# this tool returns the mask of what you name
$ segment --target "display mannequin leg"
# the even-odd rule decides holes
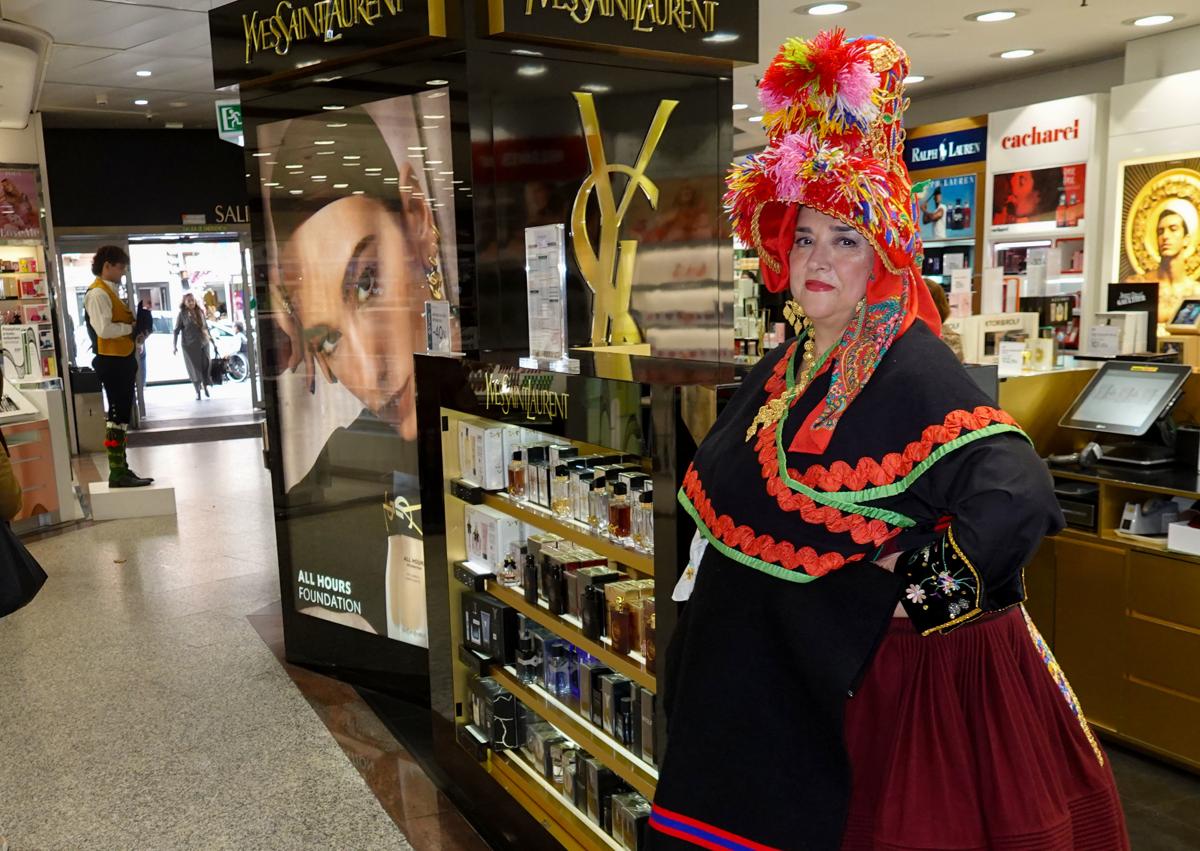
[[[132,355],[125,357],[97,356],[92,363],[102,384],[108,405],[105,445],[108,454],[110,487],[141,487],[151,484],[153,479],[139,477],[129,469],[126,452],[128,422],[131,417],[137,371],[136,359]]]
[[[126,452],[127,434],[127,425],[109,421],[106,425],[105,445],[107,452],[109,467],[109,487],[141,487],[149,485],[154,480],[138,477],[129,469]]]

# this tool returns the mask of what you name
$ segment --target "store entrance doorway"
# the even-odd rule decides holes
[[[150,311],[152,330],[139,351],[139,381],[134,426],[142,432],[173,432],[184,438],[189,429],[248,425],[261,421],[263,405],[257,353],[257,319],[247,275],[246,248],[241,234],[155,234],[113,236],[61,237],[57,245],[69,325],[68,349],[72,367],[90,367],[93,353],[84,318],[83,299],[93,279],[91,259],[100,244],[119,244],[130,256],[129,270],[119,293],[135,313],[140,305]],[[210,386],[201,386],[198,398],[182,345],[176,345],[174,331],[185,296],[191,294],[202,311],[209,340]]]

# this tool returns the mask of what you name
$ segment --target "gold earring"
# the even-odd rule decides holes
[[[797,335],[801,334],[807,324],[807,318],[801,306],[793,299],[788,299],[784,305],[783,311],[785,318],[793,328]]]

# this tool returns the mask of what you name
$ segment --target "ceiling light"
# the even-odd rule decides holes
[[[149,101],[146,99],[137,99],[133,101],[134,105],[141,106],[145,106],[149,104]]]
[[[136,76],[144,78],[152,76],[152,70],[141,69],[136,71]]]
[[[1027,58],[1034,55],[1037,51],[1033,49],[1023,48],[1008,50],[998,54],[999,58],[1004,59],[1018,59]]]
[[[1000,22],[1009,20],[1017,16],[1017,12],[1013,10],[994,10],[977,13],[967,16],[967,19],[982,23]]]
[[[456,185],[462,184],[465,182],[462,180],[453,180],[452,182]]]
[[[444,119],[445,116],[442,114],[438,114],[434,115],[429,115],[425,116],[426,120],[437,120]]]
[[[324,105],[321,109],[328,111],[339,111],[345,109],[345,105],[337,105],[332,104],[328,105]]]
[[[280,183],[276,182],[264,182],[263,186],[270,187],[277,187],[281,185]]]
[[[903,83],[906,85],[911,85],[923,82],[927,79],[924,75],[910,74],[904,78]]]
[[[434,130],[438,129],[439,125],[435,124],[428,124],[426,125],[422,125],[421,130]]]
[[[439,171],[438,174],[441,175],[448,176],[453,174],[453,171]]]
[[[314,175],[310,178],[315,181],[322,181],[327,179],[327,175]]]
[[[361,195],[365,194],[364,190],[355,190],[351,193],[354,195]]]
[[[423,159],[424,155],[420,153],[412,153],[408,154],[408,158]]]
[[[368,167],[363,170],[367,173],[375,173],[382,172],[382,167]]]
[[[334,188],[341,189],[348,188],[349,184],[345,183],[336,183],[331,185]]]
[[[252,153],[252,157],[258,158],[270,156],[269,152],[256,152]]]
[[[316,78],[315,77],[314,82],[319,84],[331,82],[342,79],[341,75],[335,75],[333,76],[328,76]]]
[[[303,190],[297,189],[292,189],[294,190],[289,190],[289,193],[294,195],[298,195],[303,194]]]
[[[426,81],[426,85],[433,86],[443,86],[448,85],[448,80],[439,78],[437,79],[431,79]]]
[[[803,8],[803,12],[809,15],[826,16],[840,14],[847,11],[851,8],[850,4],[841,2],[832,2],[830,3],[820,3]]]
[[[763,119],[763,115],[758,115],[754,116],[748,117],[748,121],[755,123],[761,122]]]
[[[702,38],[701,40],[707,43],[716,44],[722,44],[736,41],[740,38],[740,34],[726,31],[718,31]],[[831,4],[834,5],[843,5],[841,4]]]
[[[327,123],[326,127],[331,128],[343,128],[347,126],[347,124],[343,122],[344,123]]]
[[[304,167],[300,164],[287,164],[284,168],[291,169],[301,169]]]
[[[389,178],[384,178],[383,183],[398,183],[399,177],[387,177]]]
[[[732,105],[732,111],[741,111],[749,108],[749,105],[746,103],[736,103]]]
[[[595,93],[606,93],[611,91],[611,86],[606,84],[598,83],[588,83],[579,87],[583,90]]]
[[[318,146],[326,146],[335,144],[335,140],[315,140],[314,144]]]
[[[1171,22],[1175,20],[1175,16],[1170,14],[1156,14],[1137,18],[1132,21],[1132,25],[1140,27],[1150,27],[1163,25]]]
[[[408,149],[410,151],[424,151],[428,149],[427,146],[409,146]]]
[[[527,49],[515,49],[510,52],[514,55],[534,57],[542,57],[544,54],[538,51]]]
[[[445,91],[436,91],[434,92],[426,93],[424,96],[428,99],[434,99],[443,97],[447,96]]]
[[[350,160],[352,161],[361,159],[361,155],[354,155],[343,155],[342,159],[346,160]]]
[[[188,101],[172,101],[167,105],[173,108],[183,108],[188,106]]]
[[[315,153],[320,156],[323,155],[333,155],[337,152],[330,150],[322,150]]]
[[[426,166],[430,166],[443,164],[443,161],[426,160]]]
[[[518,67],[517,74],[524,77],[536,77],[545,74],[548,70],[547,66],[539,64],[528,64]]]

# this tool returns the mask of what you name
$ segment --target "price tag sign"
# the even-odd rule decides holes
[[[1000,341],[998,348],[998,375],[1003,376],[1019,376],[1023,372],[1026,347],[1024,342],[1014,341]]]
[[[972,270],[968,268],[955,269],[950,273],[951,281],[951,294],[970,293],[972,288]]]
[[[1106,325],[1096,325],[1090,328],[1088,339],[1088,352],[1093,355],[1107,357],[1115,357],[1121,353],[1121,330],[1118,326]]]

